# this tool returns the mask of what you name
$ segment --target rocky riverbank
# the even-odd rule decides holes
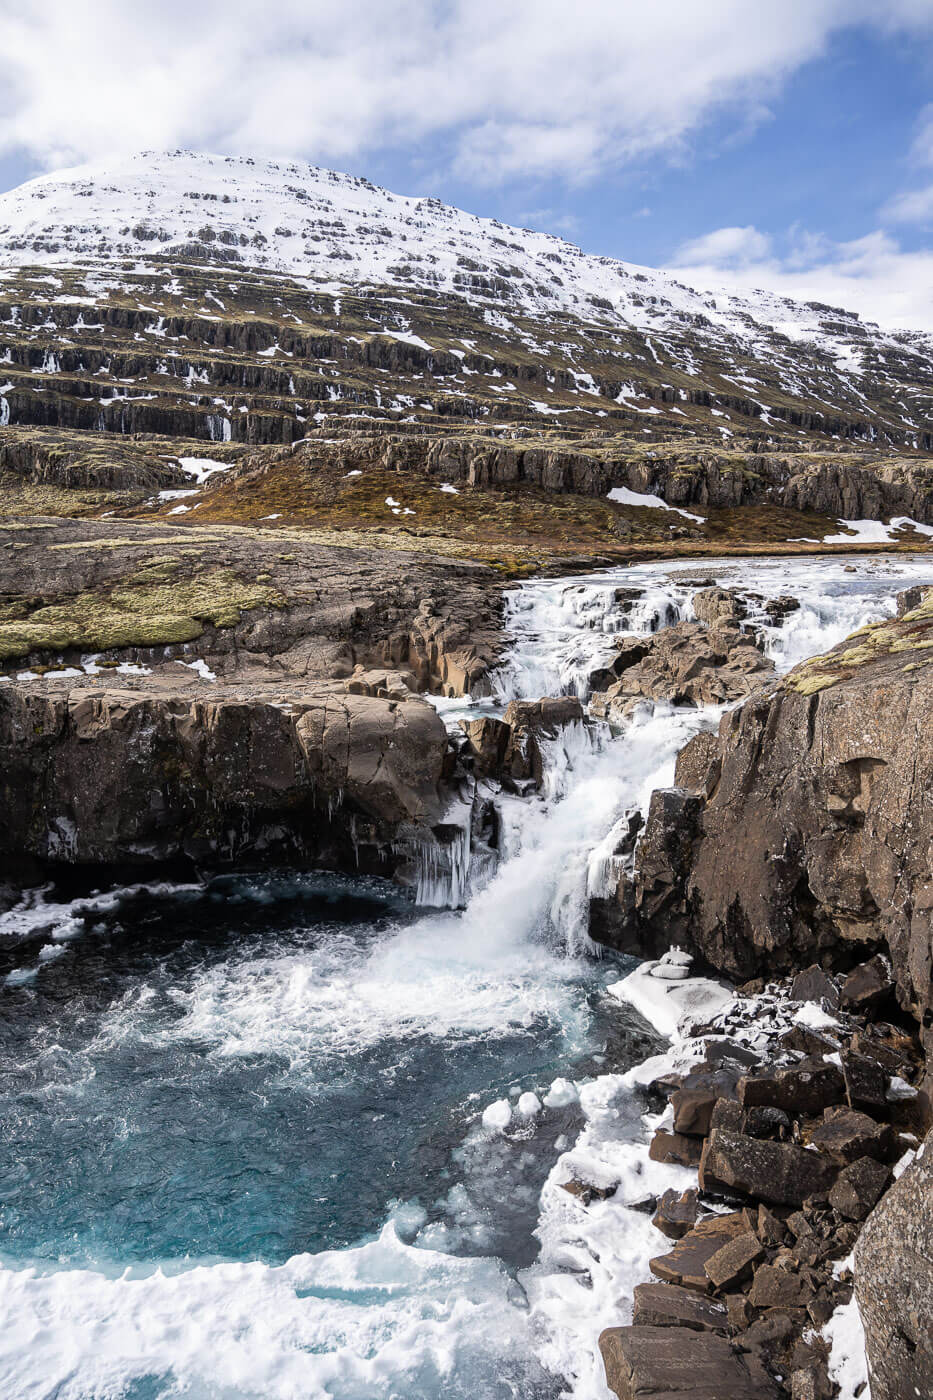
[[[631,878],[623,877],[618,894],[622,907],[632,909],[632,936],[646,949],[682,942],[716,969],[740,980],[776,970],[792,970],[817,958],[829,968],[845,969],[874,951],[890,957],[902,1011],[916,1018],[929,1053],[933,994],[933,898],[930,873],[931,813],[931,672],[928,660],[933,639],[933,593],[912,591],[899,599],[900,616],[864,629],[823,656],[809,660],[723,717],[718,733],[698,735],[679,756],[675,789],[654,794]]]
[[[670,1393],[750,1399],[788,1393],[796,1400],[828,1400],[837,1393],[829,1343],[851,1320],[853,1276],[875,1400],[900,1400],[933,1392],[933,1354],[924,1317],[933,1286],[933,1214],[929,1203],[931,996],[931,751],[929,646],[933,645],[932,591],[913,588],[898,596],[897,617],[868,627],[779,680],[768,680],[712,732],[697,735],[679,755],[674,788],[654,792],[643,832],[618,883],[615,921],[600,906],[592,931],[634,952],[683,947],[633,976],[658,993],[681,986],[692,958],[744,984],[734,1006],[705,1030],[687,1073],[664,1074],[649,1087],[669,1102],[649,1156],[698,1170],[698,1190],[661,1199],[653,1223],[677,1243],[650,1265],[657,1282],[636,1287],[632,1324],[602,1334],[608,1383],[621,1398]],[[626,678],[647,664],[652,682],[640,690],[684,703],[684,685],[670,659],[684,654],[692,681],[707,674],[713,638],[729,600],[697,595],[711,632],[683,623],[641,643],[635,664],[616,666],[614,689],[624,705]]]
[[[876,1255],[876,1241],[900,1227],[906,1202],[921,1189],[927,1167],[923,1150],[922,1053],[917,1036],[902,1023],[885,962],[876,958],[841,978],[814,966],[788,980],[744,987],[705,1025],[687,1010],[675,1035],[675,1052],[643,1079],[648,1100],[666,1105],[653,1131],[649,1160],[697,1169],[697,1186],[640,1201],[670,1246],[650,1261],[651,1280],[635,1287],[631,1325],[607,1329],[599,1339],[609,1385],[622,1400],[651,1395],[717,1396],[717,1400],[762,1400],[788,1394],[795,1400],[829,1400],[835,1393],[846,1345],[841,1319],[852,1317],[853,1277],[865,1317],[876,1400],[929,1392],[929,1355],[915,1300],[925,1296],[933,1279],[927,1207],[913,1216],[912,1307],[882,1282],[887,1266]],[[690,1005],[691,988],[700,1007],[717,999],[689,977],[690,955],[676,952],[641,967],[613,990],[649,1013],[670,992],[675,1017]],[[895,1332],[910,1361],[895,1382],[883,1360]]]

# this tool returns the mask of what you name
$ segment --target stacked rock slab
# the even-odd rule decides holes
[[[828,975],[815,965],[785,984],[740,999],[703,1032],[706,1059],[683,1074],[665,1074],[650,1091],[668,1098],[674,1122],[654,1134],[649,1154],[656,1160],[698,1165],[698,1191],[667,1192],[658,1203],[652,1220],[668,1244],[649,1264],[654,1279],[635,1288],[632,1325],[606,1329],[599,1340],[609,1385],[622,1400],[651,1396],[703,1400],[734,1400],[790,1394],[796,1400],[832,1400],[824,1325],[852,1295],[852,1277],[845,1264],[868,1217],[856,1259],[876,1253],[875,1233],[881,1233],[890,1262],[888,1282],[871,1294],[880,1337],[890,1333],[907,1295],[914,1323],[901,1344],[923,1353],[923,1306],[931,1279],[929,1230],[916,1222],[907,1234],[911,1268],[900,1270],[892,1237],[900,1217],[885,1222],[886,1203],[903,1197],[902,1208],[922,1218],[920,1199],[928,1185],[913,1167],[887,1198],[894,1166],[915,1141],[923,1058],[916,1038],[843,1000],[845,989],[872,985],[876,968],[859,968],[847,979]],[[855,1087],[843,1068],[853,1055],[871,1065],[884,1080],[885,1097],[872,1116],[851,1105]],[[905,1400],[915,1392],[879,1390],[883,1400]],[[753,1027],[755,1050],[742,1043],[742,1027]]]

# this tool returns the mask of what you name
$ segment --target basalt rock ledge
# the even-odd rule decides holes
[[[631,951],[662,951],[673,942],[686,945],[709,964],[739,981],[818,964],[841,971],[881,954],[890,961],[899,1008],[919,1022],[928,1058],[933,1047],[933,745],[933,590],[906,601],[900,617],[865,628],[824,656],[813,658],[779,681],[771,681],[722,719],[718,734],[700,734],[679,755],[675,787],[654,793],[631,877],[623,876],[617,894],[622,917],[608,939]]]

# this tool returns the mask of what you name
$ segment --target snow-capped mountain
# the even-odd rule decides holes
[[[693,290],[664,272],[586,253],[555,235],[512,227],[453,208],[436,199],[396,195],[363,179],[304,164],[176,152],[142,153],[113,164],[86,165],[39,177],[0,197],[0,258],[4,266],[96,260],[208,258],[212,262],[288,273],[332,290],[382,287],[398,281],[547,317],[562,311],[587,319],[607,319],[637,330],[674,329],[698,317],[741,337],[753,332],[748,319],[796,339],[807,337],[834,346],[846,369],[854,370],[861,347],[857,316],[760,292],[750,299]],[[845,323],[828,329],[825,321],[841,317]]]
[[[302,164],[175,152],[151,153],[42,176],[0,196],[0,358],[9,368],[0,420],[205,435],[208,420],[224,419],[224,434],[258,433],[261,441],[301,436],[322,403],[393,416],[419,414],[582,427],[581,414],[648,431],[702,428],[722,440],[753,427],[925,449],[933,443],[933,339],[913,333],[888,333],[843,311],[760,292],[748,297],[698,291],[662,272],[592,255],[555,236],[479,218],[431,199],[395,195],[364,180]],[[53,414],[47,393],[57,393],[95,409]],[[262,412],[292,424],[258,424]],[[119,381],[101,393],[100,378]],[[122,399],[118,422],[109,406]]]

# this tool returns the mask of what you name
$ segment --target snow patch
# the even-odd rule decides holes
[[[699,523],[704,523],[705,517],[668,504],[662,498],[655,494],[643,493],[636,492],[626,487],[616,487],[609,491],[608,499],[617,503],[634,507],[660,509],[674,513]]]

